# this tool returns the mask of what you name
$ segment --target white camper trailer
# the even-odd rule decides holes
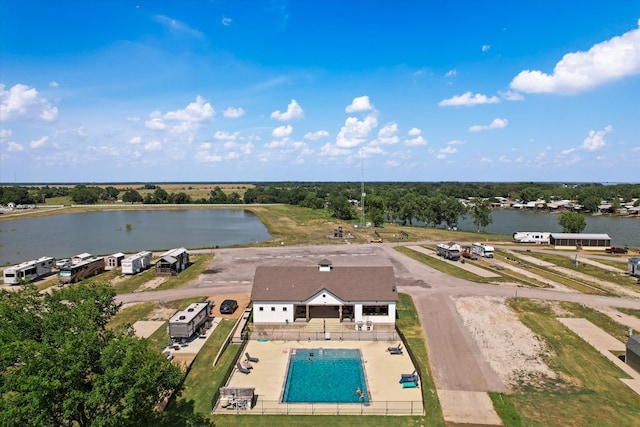
[[[547,244],[551,243],[550,242],[550,238],[551,232],[515,232],[513,235],[513,239],[519,243]]]
[[[149,251],[142,251],[132,255],[131,255],[123,259],[121,265],[122,269],[122,273],[130,275],[136,274],[148,268],[151,264],[152,253]]]
[[[493,246],[482,244],[477,242],[472,244],[472,252],[481,257],[489,258],[493,258],[494,256],[494,248]]]
[[[3,275],[4,283],[12,285],[17,284],[21,281],[29,281],[37,279],[51,273],[55,265],[56,260],[52,257],[45,256],[38,259],[24,262],[4,269]]]

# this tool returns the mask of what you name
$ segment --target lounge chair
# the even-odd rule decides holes
[[[246,374],[249,374],[251,372],[250,370],[243,367],[239,361],[237,364],[237,368],[239,372]]]
[[[387,350],[390,354],[402,354],[402,345],[401,343],[396,347],[388,347]]]
[[[259,358],[253,357],[251,357],[246,351],[245,355],[248,361],[251,362],[255,363],[259,362]]]
[[[401,378],[411,378],[415,376],[416,376],[417,370],[414,370],[413,373],[409,374],[401,374]]]
[[[404,383],[411,382],[418,383],[419,379],[420,378],[416,375],[415,375],[411,377],[402,377],[399,382],[399,383],[403,384]]]

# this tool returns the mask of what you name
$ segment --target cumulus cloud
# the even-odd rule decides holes
[[[7,145],[7,151],[10,152],[20,152],[24,150],[24,147],[20,144],[13,141],[9,141]]]
[[[490,51],[491,45],[482,45],[481,49],[483,53],[484,52],[487,52],[489,49]]]
[[[49,87],[54,88],[58,87],[59,85],[59,83],[55,81],[51,81],[49,84]]]
[[[451,69],[453,70],[450,70],[445,73],[445,77],[455,77],[457,74],[457,70],[455,69]]]
[[[277,128],[275,128],[272,132],[272,136],[275,138],[287,138],[291,136],[293,132],[293,129],[291,125],[286,125],[288,126],[281,126]]]
[[[396,144],[399,142],[399,138],[397,134],[398,132],[398,127],[397,123],[390,123],[379,129],[377,141],[381,144]]]
[[[361,121],[354,117],[349,117],[340,131],[336,138],[336,146],[342,148],[352,148],[357,146],[366,142],[373,130],[377,127],[378,123],[377,119],[374,115],[369,115]]]
[[[36,89],[27,86],[23,84],[17,84],[5,91],[5,85],[0,83],[0,121],[20,121],[18,120],[52,122],[57,118],[58,112],[57,107],[51,105],[46,99],[41,97]]]
[[[200,122],[209,119],[215,115],[215,111],[210,103],[204,101],[204,100],[201,96],[197,96],[196,101],[189,104],[185,109],[168,112],[163,117],[168,120],[174,120],[184,122]]]
[[[445,148],[441,148],[438,152],[438,155],[435,157],[438,159],[443,159],[447,157],[448,155],[455,154],[459,151],[459,150],[452,145],[457,145],[450,142]],[[453,141],[452,142],[456,143],[459,141]]]
[[[640,29],[636,29],[594,45],[587,51],[580,51],[566,54],[555,66],[552,74],[548,74],[538,70],[525,70],[519,73],[510,83],[510,87],[518,91],[529,93],[554,93],[567,94],[576,93],[588,90],[609,82],[640,73]]]
[[[140,136],[137,136],[130,138],[128,142],[130,143],[128,144],[140,144],[142,142],[142,138]]]
[[[352,103],[345,108],[346,113],[354,113],[359,112],[370,111],[374,109],[373,105],[371,104],[368,96],[363,96],[361,97],[357,97],[353,99]]]
[[[605,129],[599,131],[591,130],[588,135],[583,142],[582,148],[588,151],[596,151],[602,148],[606,145],[605,136],[613,131],[613,126],[609,125],[604,128]]]
[[[489,97],[485,95],[479,94],[474,94],[470,91],[460,95],[454,96],[451,98],[443,100],[437,105],[442,106],[471,106],[483,104],[491,104],[500,102],[499,98],[496,96]]]
[[[329,143],[327,143],[320,149],[319,156],[333,157],[344,156],[350,154],[350,150],[343,148],[337,146]]]
[[[502,98],[508,101],[519,101],[524,100],[524,96],[520,93],[515,91],[509,90],[505,91],[500,91],[499,93]]]
[[[45,145],[46,141],[48,140],[48,136],[42,136],[42,137],[36,140],[32,140],[30,143],[30,146],[32,149],[39,148]]]
[[[228,118],[237,118],[241,117],[245,115],[245,113],[244,109],[239,107],[240,108],[229,107],[223,111],[223,117]]]
[[[9,137],[12,135],[12,131],[9,129],[0,129],[0,139],[4,139]]]
[[[467,130],[470,132],[478,132],[487,130],[500,129],[505,128],[508,124],[508,120],[506,119],[497,118],[492,121],[492,123],[488,125],[476,125],[472,126]]]
[[[233,141],[237,140],[238,136],[239,136],[239,132],[230,133],[222,131],[216,131],[213,137],[217,140]]]
[[[156,140],[152,140],[144,144],[144,149],[147,151],[157,151],[162,149],[162,144],[161,142]]]
[[[328,132],[323,130],[319,130],[321,131],[310,132],[304,135],[304,138],[310,140],[318,140],[329,136]]]
[[[412,137],[413,138],[406,139],[404,140],[404,144],[410,146],[418,146],[425,145],[428,143],[427,142],[421,134],[423,132],[419,129],[414,127],[408,131],[408,135]]]
[[[221,22],[223,26],[227,26],[231,25],[231,24],[233,20],[231,18],[224,16],[223,17],[221,21]]]
[[[303,118],[304,114],[303,109],[299,105],[295,99],[292,99],[287,108],[287,112],[282,112],[278,110],[271,113],[271,118],[281,121],[286,121],[298,119]]]

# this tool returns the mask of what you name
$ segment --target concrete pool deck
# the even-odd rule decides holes
[[[235,368],[226,387],[243,388],[255,388],[256,399],[254,407],[246,412],[251,413],[329,414],[377,414],[400,415],[419,415],[424,412],[421,385],[416,388],[403,388],[399,381],[402,374],[410,374],[416,369],[406,351],[399,355],[390,354],[386,349],[391,346],[396,346],[400,342],[362,341],[331,341],[249,341],[245,349],[250,356],[259,358],[259,362],[252,363],[253,368],[249,374],[243,374]],[[370,404],[318,404],[280,403],[286,377],[290,351],[294,349],[315,349],[318,348],[361,349],[370,400]],[[216,413],[229,413],[230,409],[216,408]],[[241,360],[245,360],[244,351]]]

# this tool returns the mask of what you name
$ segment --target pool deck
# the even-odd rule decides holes
[[[402,374],[411,374],[415,368],[407,352],[399,355],[390,354],[386,349],[391,346],[396,346],[400,342],[362,341],[330,341],[249,341],[245,349],[250,356],[259,358],[259,362],[252,363],[253,368],[249,374],[244,374],[235,369],[226,386],[240,388],[255,388],[256,398],[254,408],[240,412],[253,413],[328,414],[362,414],[419,415],[424,412],[421,388],[403,388],[399,381]],[[312,349],[321,348],[361,349],[370,400],[369,404],[321,404],[279,403],[285,382],[290,350],[295,349]],[[216,408],[215,413],[229,413],[230,409]],[[245,358],[243,353],[241,361]]]

